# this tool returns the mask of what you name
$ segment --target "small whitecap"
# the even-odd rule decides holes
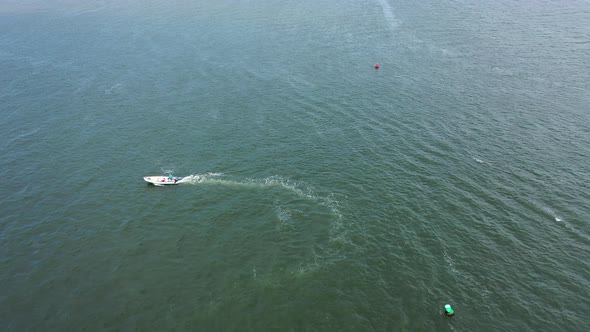
[[[275,209],[276,214],[279,220],[282,222],[286,223],[292,220],[292,213],[290,209],[279,207],[281,206],[277,206]]]

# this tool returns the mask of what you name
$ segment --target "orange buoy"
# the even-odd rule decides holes
[[[375,67],[374,65],[375,69],[379,69],[380,65],[377,63],[376,65],[375,63]]]

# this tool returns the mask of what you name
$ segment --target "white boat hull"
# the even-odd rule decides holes
[[[176,185],[180,179],[181,178],[173,177],[171,180],[169,177],[165,176],[146,176],[142,178],[147,182],[157,186]]]

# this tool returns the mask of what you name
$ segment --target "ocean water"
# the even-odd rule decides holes
[[[45,1],[22,0],[0,2],[0,322],[2,331],[572,331],[590,331],[590,92],[590,3],[586,1],[379,0]],[[185,177],[176,187],[147,186],[141,176],[167,173]],[[447,319],[441,307],[452,303],[457,315]]]

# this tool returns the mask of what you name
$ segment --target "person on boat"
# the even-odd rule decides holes
[[[169,176],[169,182],[172,182],[174,178],[172,174],[169,174],[168,178]]]

